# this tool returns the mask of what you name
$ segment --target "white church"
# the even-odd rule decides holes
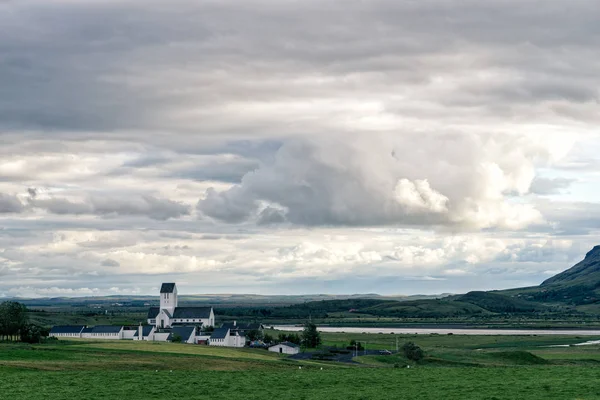
[[[214,312],[212,307],[178,307],[177,288],[175,283],[162,283],[160,291],[160,307],[150,307],[148,314],[148,324],[154,326],[158,329],[168,329],[176,326],[189,325],[202,325],[203,328],[215,326],[215,319]]]
[[[229,347],[244,347],[246,343],[245,331],[262,329],[262,325],[258,324],[239,325],[234,322],[215,329],[215,315],[212,307],[179,307],[178,302],[178,295],[176,283],[162,283],[160,291],[160,307],[150,307],[147,317],[147,325],[134,328],[111,326],[98,326],[94,327],[78,326],[56,326],[51,329],[50,336],[70,338],[115,339],[153,341],[173,341],[177,339],[184,343]]]

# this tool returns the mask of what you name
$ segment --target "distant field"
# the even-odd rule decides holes
[[[165,399],[166,388],[179,398],[202,399],[334,399],[545,399],[600,399],[600,386],[597,378],[600,372],[600,347],[547,347],[558,344],[574,344],[591,338],[531,336],[387,335],[322,334],[326,344],[342,346],[351,339],[366,340],[368,348],[392,348],[397,336],[400,345],[411,340],[426,350],[426,358],[417,364],[400,355],[355,357],[355,365],[312,361],[295,361],[281,355],[260,350],[222,348],[179,344],[124,341],[60,341],[44,345],[0,344],[0,399],[117,399]]]

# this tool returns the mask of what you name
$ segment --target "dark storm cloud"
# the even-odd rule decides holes
[[[438,76],[450,73],[473,78],[460,84],[462,95],[435,93],[446,106],[486,102],[490,110],[520,102],[558,100],[585,102],[598,100],[598,77],[594,67],[600,56],[593,50],[600,45],[600,29],[595,18],[599,3],[583,0],[569,6],[559,2],[524,1],[452,2],[445,1],[399,2],[388,0],[368,2],[282,2],[260,1],[238,2],[130,2],[16,2],[4,4],[0,19],[0,50],[4,56],[0,64],[0,116],[3,126],[93,131],[112,131],[116,129],[165,128],[200,131],[180,117],[195,112],[212,134],[216,130],[238,134],[269,126],[262,121],[253,121],[254,127],[212,118],[225,116],[227,103],[295,99],[303,97],[333,97],[375,90],[427,86]],[[302,76],[325,80],[325,86],[292,79]]]

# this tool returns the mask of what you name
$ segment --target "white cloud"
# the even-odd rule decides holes
[[[558,160],[552,145],[537,142],[528,135],[485,135],[481,134],[425,135],[402,134],[392,138],[386,135],[368,138],[354,135],[332,135],[326,139],[300,140],[284,143],[272,160],[261,164],[260,168],[246,174],[240,184],[219,192],[210,188],[198,204],[198,210],[205,215],[228,222],[240,222],[257,217],[265,203],[278,208],[289,222],[301,225],[379,225],[386,224],[459,226],[473,229],[490,228],[521,229],[533,223],[543,223],[543,215],[531,204],[514,202],[511,198],[527,196],[534,178],[536,165],[547,165]]]

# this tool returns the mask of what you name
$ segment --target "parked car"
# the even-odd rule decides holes
[[[392,353],[391,351],[387,350],[380,350],[379,353],[381,355],[391,355]]]

